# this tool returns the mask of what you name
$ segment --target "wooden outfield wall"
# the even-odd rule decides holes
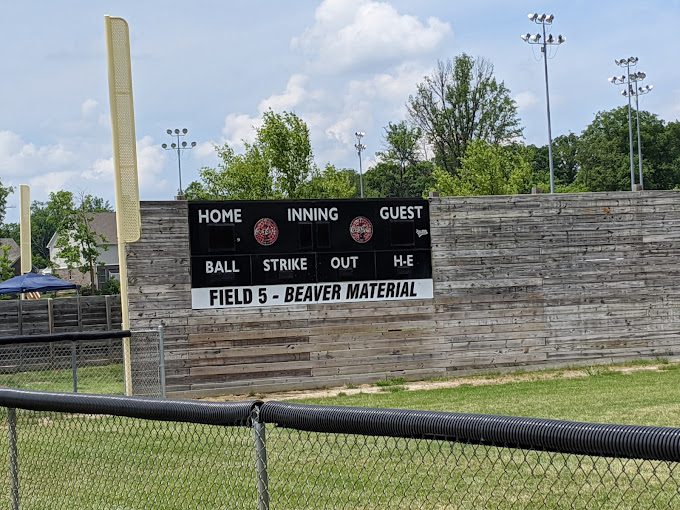
[[[448,198],[432,198],[430,205],[434,290],[434,300],[358,303],[208,310],[191,310],[187,202],[142,202],[142,240],[128,246],[130,320],[132,329],[155,327],[162,323],[166,328],[166,372],[169,395],[200,396],[323,387],[370,382],[391,377],[414,379],[517,367],[538,368],[680,355],[680,192],[636,192]]]

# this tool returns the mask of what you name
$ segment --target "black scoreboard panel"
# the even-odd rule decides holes
[[[417,199],[337,200],[189,202],[189,222],[191,255],[192,307],[198,308],[351,301],[432,297],[430,244],[429,202]],[[372,282],[368,285],[354,285],[358,282]]]

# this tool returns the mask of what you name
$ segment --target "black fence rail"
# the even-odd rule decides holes
[[[124,341],[130,338],[131,368],[129,373],[134,394],[141,395],[164,396],[163,328],[146,331],[129,331],[125,330],[70,332],[0,337],[0,387],[52,391],[65,391],[110,394],[125,394]]]
[[[680,504],[680,429],[671,428],[582,423],[527,418],[402,410],[312,406],[278,402],[218,403],[0,390],[0,408],[8,431],[0,439],[9,456],[0,505],[9,508],[158,508],[171,509],[256,508],[261,509],[354,508],[678,508]]]

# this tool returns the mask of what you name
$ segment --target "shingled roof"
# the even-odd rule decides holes
[[[13,263],[20,258],[21,252],[19,246],[14,239],[10,238],[0,238],[0,246],[10,246],[9,254],[8,252],[10,262]]]
[[[102,212],[98,213],[92,213],[90,225],[93,231],[105,238],[104,244],[117,244],[117,237],[116,214],[115,212]]]

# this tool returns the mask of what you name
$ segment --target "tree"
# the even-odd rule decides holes
[[[598,112],[594,119],[581,135],[578,156],[580,170],[578,180],[593,191],[613,191],[630,189],[630,170],[628,116],[627,107],[620,107],[609,111]],[[645,111],[640,111],[640,121],[643,155],[643,171],[645,178],[645,188],[650,189],[669,188],[678,177],[678,168],[673,166],[671,157],[667,151],[668,140],[665,135],[666,128],[663,122],[655,115]],[[638,175],[637,157],[634,157],[634,174]]]
[[[13,187],[9,186],[3,186],[1,179],[0,182],[0,223],[1,225],[4,221],[6,210],[7,198],[13,191]]]
[[[256,146],[247,144],[245,154],[241,155],[235,154],[232,148],[226,144],[215,148],[221,161],[216,169],[208,167],[203,168],[200,172],[200,182],[194,181],[187,188],[185,193],[188,200],[248,200],[277,198],[273,186],[273,175],[263,156]]]
[[[314,170],[313,154],[307,126],[303,120],[293,113],[284,112],[280,114],[269,111],[264,114],[262,126],[257,130],[255,143],[250,144],[246,143],[244,154],[236,154],[227,144],[216,148],[220,161],[218,168],[203,168],[200,173],[200,182],[191,182],[186,191],[187,199],[229,199],[233,200],[244,199],[300,198],[304,185]]]
[[[457,175],[453,176],[444,170],[439,168],[435,169],[434,174],[435,184],[432,190],[444,195],[464,196],[475,195],[508,195],[530,192],[532,168],[525,156],[525,149],[520,146],[503,146],[490,144],[479,139],[469,144]]]
[[[73,194],[68,191],[57,191],[50,194],[47,202],[34,201],[31,206],[31,236],[33,264],[39,267],[47,267],[51,265],[48,244],[53,235],[62,225],[66,218],[70,216],[75,208]],[[101,198],[90,195],[82,195],[80,207],[89,213],[106,212],[112,212],[113,210],[109,202]]]
[[[422,132],[419,127],[411,127],[404,121],[395,124],[390,122],[385,128],[384,151],[376,153],[380,160],[377,164],[366,172],[367,195],[382,197],[419,197],[431,183],[432,164],[421,160],[421,151],[420,151]]]
[[[91,225],[94,213],[103,212],[110,209],[109,203],[90,195],[82,195],[77,207],[74,203],[72,193],[61,191],[50,195],[50,205],[59,210],[63,216],[57,228],[57,240],[55,245],[59,250],[59,257],[63,259],[68,269],[78,268],[81,272],[90,274],[91,288],[94,289],[96,285],[96,270],[99,263],[99,257],[100,253],[99,246],[105,239],[102,235],[95,232]]]
[[[329,163],[322,171],[315,169],[310,180],[302,184],[299,194],[301,198],[307,198],[311,199],[318,198],[352,198],[357,196],[357,183],[358,177],[355,171],[350,169],[338,169]]]
[[[379,198],[392,197],[421,197],[424,191],[428,190],[434,185],[433,172],[436,166],[432,161],[422,161],[412,165],[407,165],[403,171],[398,163],[379,162],[365,173],[364,177],[366,196]]]
[[[261,152],[267,165],[273,172],[275,190],[282,196],[289,198],[300,198],[300,189],[314,169],[313,155],[308,128],[305,122],[293,113],[285,112],[278,114],[270,111],[264,113],[262,127],[258,129],[256,145]]]
[[[559,136],[553,140],[553,159],[556,190],[571,190],[575,182],[576,177],[580,169],[579,155],[580,145],[580,137],[572,132],[567,135]],[[549,192],[549,153],[547,145],[538,147],[530,144],[527,148],[526,156],[532,167],[532,184],[545,192]]]
[[[496,80],[493,74],[493,64],[482,58],[472,58],[464,53],[451,60],[438,63],[437,69],[420,83],[414,96],[410,96],[407,105],[410,118],[416,126],[420,127],[435,151],[435,162],[454,176],[470,142],[474,140],[481,140],[490,144],[509,143],[521,136],[522,132],[516,105],[504,83]]]
[[[20,228],[18,223],[5,223],[0,225],[0,238],[10,238],[15,240],[19,245],[20,241]]]
[[[11,278],[15,275],[14,268],[10,259],[9,255],[10,247],[6,245],[0,245],[0,282],[4,281]]]

